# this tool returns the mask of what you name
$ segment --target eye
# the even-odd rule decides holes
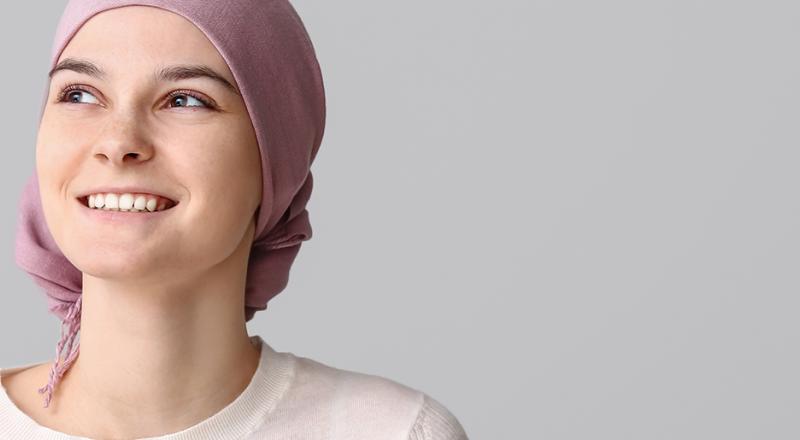
[[[213,106],[210,102],[191,93],[183,90],[179,90],[169,94],[169,103],[182,103],[176,107],[204,107],[213,108]],[[192,101],[196,102],[202,105],[187,105],[187,103]]]
[[[215,109],[215,105],[211,100],[200,97],[187,90],[172,91],[168,96],[168,103],[171,104],[175,103],[174,107],[180,108],[185,107],[197,107],[202,108]],[[66,87],[60,92],[56,102],[65,102],[79,104],[87,103],[80,100],[85,96],[91,96],[95,102],[87,102],[91,104],[100,102],[93,95],[80,85],[73,84]],[[199,105],[194,104],[199,103]]]
[[[90,93],[76,85],[70,85],[63,89],[60,93],[58,97],[58,102],[81,103],[80,99],[85,95],[94,97]],[[99,102],[95,98],[95,103]]]

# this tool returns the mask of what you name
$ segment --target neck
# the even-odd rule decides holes
[[[92,437],[149,437],[182,430],[211,416],[231,402],[244,390],[254,374],[259,360],[259,350],[250,343],[244,315],[244,297],[249,247],[242,246],[232,256],[205,273],[179,281],[143,283],[122,282],[96,278],[84,273],[79,356],[56,389],[53,401],[58,411],[77,423],[82,435]]]

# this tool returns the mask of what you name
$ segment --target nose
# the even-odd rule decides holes
[[[149,161],[154,156],[154,147],[147,133],[146,123],[137,117],[128,115],[120,115],[108,120],[93,148],[93,156],[99,160],[117,166],[131,165],[136,163]]]

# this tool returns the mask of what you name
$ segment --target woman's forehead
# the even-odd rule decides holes
[[[136,5],[112,9],[101,12],[87,20],[75,34],[59,56],[59,63],[67,58],[91,60],[110,75],[141,69],[151,70],[172,65],[206,65],[232,82],[233,77],[225,61],[217,49],[204,33],[191,22],[181,15],[160,8]]]

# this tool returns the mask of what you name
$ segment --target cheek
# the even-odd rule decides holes
[[[45,177],[52,172],[58,169],[57,163],[54,156],[57,149],[56,144],[61,137],[51,124],[47,124],[45,120],[38,133],[37,138],[35,154],[37,171],[40,178]]]
[[[190,195],[189,209],[192,222],[203,221],[193,224],[200,225],[210,233],[221,233],[225,230],[239,230],[243,233],[261,200],[261,183],[260,156],[254,136],[250,137],[246,131],[236,130],[229,124],[224,129],[204,130],[202,135],[195,133],[191,136],[191,141],[184,137],[181,142],[182,159],[173,161],[181,166],[180,174],[186,178],[185,183]]]
[[[260,156],[255,138],[250,132],[240,127],[229,126],[209,132],[203,138],[201,152],[192,156],[193,170],[187,170],[193,177],[198,186],[202,187],[212,203],[226,209],[253,209],[261,200],[261,179]],[[233,203],[240,207],[233,207]]]
[[[78,145],[69,139],[76,139],[65,135],[50,125],[46,125],[38,132],[35,150],[35,164],[44,210],[63,209],[66,195],[66,188],[79,169],[81,160]]]
[[[189,198],[180,220],[180,225],[176,228],[177,240],[184,254],[196,259],[201,254],[207,265],[215,264],[230,255],[240,246],[260,199],[256,200],[256,196],[251,188],[253,182],[246,178],[246,173],[237,172],[231,166],[237,163],[228,156],[220,155],[215,162],[191,162],[198,165],[192,173],[192,181],[187,182]]]
[[[38,132],[35,150],[37,172],[41,178],[48,181],[63,179],[76,172],[86,152],[81,143],[93,138],[92,125],[82,124],[78,121],[71,123],[56,117],[48,117],[48,111],[44,116]]]

